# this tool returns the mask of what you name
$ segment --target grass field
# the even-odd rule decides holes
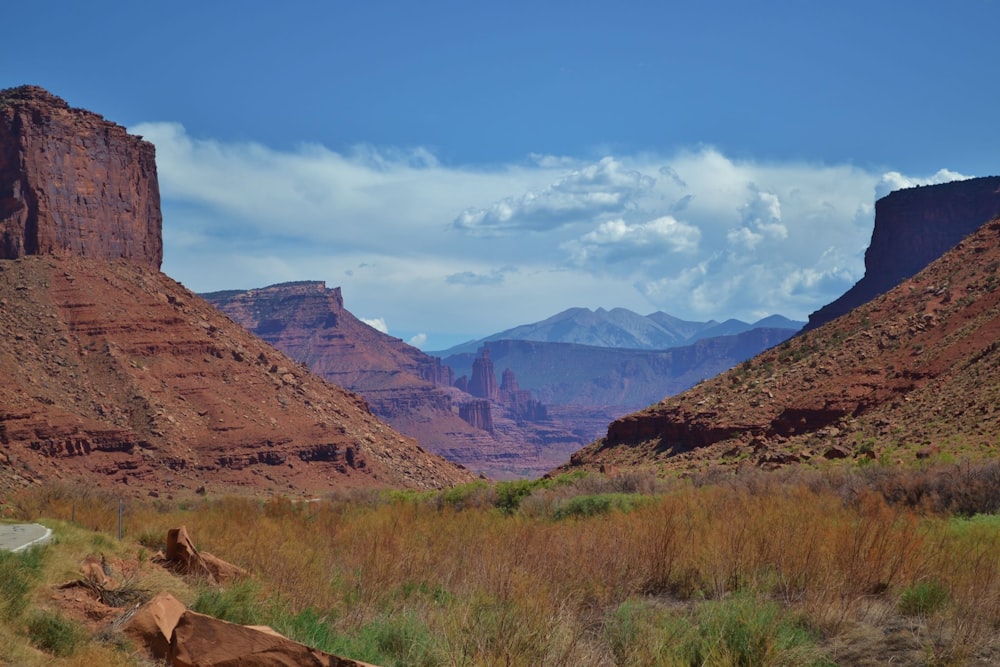
[[[1000,660],[1000,520],[993,508],[995,465],[906,472],[876,469],[748,475],[721,479],[660,480],[651,475],[580,475],[536,482],[478,483],[437,493],[368,493],[303,503],[283,499],[221,498],[173,502],[127,501],[124,542],[117,544],[117,498],[63,488],[39,489],[7,500],[10,515],[57,525],[75,518],[74,531],[97,531],[105,548],[145,558],[162,542],[168,528],[185,525],[199,547],[249,570],[251,578],[225,588],[194,586],[186,599],[197,610],[241,623],[267,624],[290,637],[341,655],[382,665],[786,665],[971,664]],[[24,593],[6,595],[1,619],[5,638],[32,637],[32,613],[44,613],[45,567],[7,556],[0,565],[23,574],[0,578]],[[94,640],[78,639],[63,661],[74,661]],[[61,555],[63,577],[76,556]],[[139,659],[119,648],[123,665]],[[58,538],[50,559],[68,546]]]

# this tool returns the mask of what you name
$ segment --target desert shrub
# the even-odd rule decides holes
[[[45,547],[38,547],[15,553],[0,550],[0,618],[10,620],[20,617],[29,604],[31,592],[40,575],[47,551]]]
[[[607,643],[616,666],[623,667],[651,665],[684,665],[684,648],[696,640],[696,629],[690,621],[678,615],[656,607],[648,602],[630,599],[618,606],[604,625],[604,638]]]
[[[553,518],[559,520],[574,517],[583,518],[606,514],[612,511],[629,511],[633,509],[639,504],[647,500],[647,497],[637,494],[608,493],[597,495],[577,496],[568,499],[557,506],[553,513]]]
[[[916,470],[909,470],[880,466],[871,466],[861,474],[847,478],[842,487],[848,494],[857,492],[861,487],[876,491],[890,503],[931,512],[956,514],[963,516],[1000,511],[1000,462],[968,463],[945,465],[940,459],[935,466]]]
[[[296,614],[286,614],[277,619],[271,619],[271,626],[277,631],[294,640],[312,647],[328,650],[338,644],[339,638],[332,626],[327,615],[323,614],[312,608],[307,608]]]
[[[496,496],[496,507],[506,514],[514,514],[518,509],[522,500],[531,494],[534,490],[543,486],[543,480],[514,480],[516,481],[502,482],[497,483],[495,488]]]
[[[605,625],[604,636],[616,665],[679,665],[695,667],[702,665],[722,665],[735,667],[831,665],[816,645],[816,637],[803,623],[786,613],[775,603],[747,594],[738,594],[726,599],[699,603],[689,614],[660,607],[650,602],[629,599],[618,606]]]
[[[191,607],[194,611],[234,623],[249,625],[268,624],[271,620],[272,609],[268,609],[261,591],[259,585],[250,579],[244,579],[224,588],[207,586],[202,587]]]
[[[162,531],[146,530],[139,534],[136,540],[139,544],[154,551],[159,550],[165,550],[166,546],[166,533]]]
[[[29,637],[34,645],[40,649],[57,656],[64,657],[72,655],[82,643],[87,640],[87,633],[82,627],[56,613],[48,611],[38,611],[31,615],[27,625]]]
[[[689,665],[730,665],[744,667],[775,665],[824,665],[833,664],[823,658],[815,645],[815,637],[803,623],[785,613],[775,603],[745,594],[740,594],[724,600],[703,603],[697,614],[698,638],[685,657]]]
[[[446,492],[421,492],[400,503],[381,495],[341,497],[301,504],[238,498],[199,501],[199,510],[165,513],[154,503],[131,505],[138,538],[152,546],[169,528],[185,523],[198,547],[247,568],[255,579],[226,588],[198,590],[194,609],[235,621],[264,623],[308,645],[378,664],[498,664],[593,665],[748,664],[822,664],[807,628],[790,612],[801,613],[836,646],[845,628],[886,616],[917,582],[936,581],[949,593],[941,609],[914,631],[941,655],[996,655],[1000,600],[1000,517],[951,518],[885,498],[906,480],[930,479],[931,469],[896,472],[875,464],[868,469],[749,471],[727,477],[658,480],[597,475],[491,485],[475,483]],[[626,512],[613,511],[625,488],[654,488]],[[4,594],[11,581],[0,562],[0,612],[18,596]],[[91,538],[77,540],[81,554],[93,549]],[[551,520],[561,507],[565,519]]]
[[[941,609],[948,600],[948,590],[941,584],[934,581],[925,582],[919,582],[905,588],[901,593],[898,605],[900,613],[909,616],[927,616],[933,614]]]
[[[377,618],[359,628],[354,632],[331,636],[328,644],[317,644],[317,647],[335,654],[388,667],[427,667],[444,664],[446,660],[437,641],[425,622],[414,613],[404,612]]]
[[[497,501],[496,495],[491,484],[483,480],[478,480],[446,489],[437,494],[438,507],[450,507],[456,510],[460,510],[472,508],[483,508],[495,505]]]

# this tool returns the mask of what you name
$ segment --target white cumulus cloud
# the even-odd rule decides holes
[[[966,177],[948,169],[923,177],[843,165],[738,160],[708,146],[664,154],[612,154],[599,159],[533,155],[518,163],[486,165],[447,165],[425,148],[358,147],[341,153],[314,144],[283,151],[254,143],[195,138],[177,123],[147,123],[130,129],[155,143],[164,215],[164,271],[196,291],[251,288],[292,280],[322,280],[341,287],[349,311],[386,314],[406,336],[426,335],[425,344],[435,350],[442,335],[477,337],[548,316],[570,307],[626,307],[641,313],[662,310],[685,319],[754,318],[777,312],[800,320],[841,294],[863,275],[863,255],[871,236],[875,197],[888,189]],[[367,323],[386,332],[385,318],[378,317]]]
[[[596,260],[623,261],[643,256],[658,255],[665,253],[694,252],[697,248],[701,233],[696,227],[680,222],[668,214],[643,223],[630,224],[619,218],[601,223],[596,229],[585,234],[577,240],[569,242],[564,246],[572,253],[575,263],[582,264]]]
[[[529,230],[544,231],[573,222],[587,221],[606,213],[619,213],[627,209],[636,195],[651,188],[656,180],[634,169],[627,168],[622,162],[611,157],[605,157],[597,162],[577,168],[541,190],[526,192],[516,197],[508,197],[495,202],[484,208],[472,207],[463,210],[453,222],[455,228],[472,233],[491,235]],[[551,164],[540,159],[539,164]]]

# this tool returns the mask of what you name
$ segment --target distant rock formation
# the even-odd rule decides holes
[[[153,145],[89,111],[71,108],[65,101],[36,86],[23,86],[0,91],[0,259],[14,259],[28,255],[67,253],[91,259],[125,259],[159,269],[162,259],[160,198]]]
[[[624,308],[604,309],[570,308],[544,320],[511,328],[474,341],[469,341],[444,350],[429,353],[445,359],[455,356],[476,354],[484,344],[507,340],[561,343],[595,347],[636,350],[660,350],[689,345],[703,339],[738,334],[759,328],[800,330],[805,323],[790,320],[780,315],[772,315],[751,324],[731,318],[720,323],[714,320],[705,322],[685,321],[660,311],[643,316]]]
[[[545,422],[545,406],[520,393],[513,403],[501,401],[492,362],[488,358],[481,360],[475,377],[476,395],[467,376],[455,379],[451,368],[418,349],[366,325],[345,308],[340,288],[327,288],[324,282],[311,281],[280,284],[258,289],[209,293],[203,296],[234,320],[326,379],[362,395],[375,414],[387,420],[396,429],[417,439],[423,446],[473,470],[500,478],[541,475],[590,439],[563,426]]]
[[[811,314],[804,330],[811,330],[842,315],[884,293],[920,271],[982,225],[1000,214],[1000,175],[894,191],[876,202],[875,224],[870,245],[865,254],[865,275],[856,285],[838,299]]]
[[[481,399],[460,405],[460,416],[471,425],[493,432],[492,408],[495,404],[505,417],[521,425],[542,423],[549,421],[548,410],[542,402],[532,397],[531,391],[522,389],[518,385],[514,372],[508,368],[503,371],[501,385],[497,387],[493,363],[490,357],[489,347],[483,346],[473,362],[472,380],[468,380],[465,376],[460,377],[456,384],[472,395]],[[481,425],[489,423],[488,428]]]
[[[498,392],[499,400],[506,408],[508,415],[517,421],[536,422],[541,422],[549,419],[546,406],[540,401],[533,398],[530,390],[520,389],[513,371],[508,368],[503,371],[501,384]]]
[[[562,408],[577,406],[592,410],[596,408],[613,408],[615,418],[687,389],[699,382],[722,372],[772,346],[781,343],[796,332],[791,329],[756,328],[737,334],[702,339],[690,345],[662,350],[636,350],[520,340],[504,340],[487,342],[492,363],[504,366],[517,374],[517,390],[530,390],[532,397],[546,406],[547,415],[574,426],[581,421],[581,416],[568,414]],[[460,373],[468,372],[474,360],[470,354],[447,357],[444,362]],[[606,421],[595,431],[588,431],[591,440],[603,433],[607,425]],[[504,388],[502,383],[499,392],[503,401]],[[554,406],[561,406],[557,417]]]
[[[494,425],[493,421],[490,401],[486,399],[475,399],[459,405],[459,417],[472,426],[479,429],[490,433],[494,433]]]
[[[493,364],[489,357],[489,348],[483,348],[480,354],[473,362],[471,378],[468,383],[468,391],[471,395],[493,401],[498,399],[498,389]]]

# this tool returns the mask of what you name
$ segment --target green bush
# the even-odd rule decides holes
[[[440,492],[439,498],[440,506],[449,506],[456,510],[487,507],[495,502],[491,485],[484,480],[477,480],[470,483],[455,486]]]
[[[206,586],[199,590],[196,600],[191,606],[193,611],[234,623],[248,625],[268,625],[275,610],[268,610],[262,601],[266,598],[256,583],[248,578],[224,588]]]
[[[18,618],[24,611],[30,603],[30,595],[34,585],[38,579],[47,552],[44,547],[36,547],[22,552],[14,553],[0,550],[0,619],[11,620]]]
[[[650,497],[637,494],[608,493],[604,494],[578,496],[570,498],[560,504],[553,513],[553,518],[559,520],[574,517],[583,518],[606,514],[612,511],[630,511],[640,504],[648,501]]]
[[[500,510],[506,514],[514,514],[518,509],[522,500],[529,495],[537,488],[543,486],[544,480],[514,480],[516,481],[498,482],[495,488],[497,497],[496,501],[496,505]]]
[[[40,611],[33,614],[28,621],[28,635],[33,644],[40,649],[57,656],[64,657],[72,655],[80,645],[87,640],[87,633],[82,627],[58,614],[47,611]]]
[[[696,629],[690,621],[681,615],[657,607],[651,603],[635,600],[625,600],[611,615],[604,627],[604,636],[613,656],[615,665],[621,667],[647,665],[684,665],[684,647],[695,641]]]
[[[832,664],[816,648],[814,635],[799,622],[782,611],[778,604],[746,594],[740,594],[727,599],[701,603],[689,614],[638,600],[628,600],[620,605],[605,623],[604,636],[616,665],[623,667],[643,665],[681,665],[685,666],[720,665],[739,667],[792,666],[824,666]]]
[[[948,599],[948,590],[942,585],[933,581],[917,583],[903,590],[898,605],[900,613],[909,616],[928,616],[941,609]]]
[[[308,646],[328,651],[338,643],[338,637],[330,624],[328,617],[313,609],[309,608],[297,614],[286,617],[273,623],[272,627],[277,631],[292,639]]]
[[[824,665],[831,664],[817,653],[814,635],[801,623],[784,613],[777,604],[746,594],[739,594],[727,599],[703,603],[699,610],[697,622],[699,638],[686,657],[691,665],[723,664],[744,667],[771,665]]]
[[[368,662],[386,667],[428,667],[447,663],[446,657],[424,621],[412,613],[403,612],[380,617],[362,626],[354,633],[330,637],[329,642],[317,644],[317,648],[345,657]]]

